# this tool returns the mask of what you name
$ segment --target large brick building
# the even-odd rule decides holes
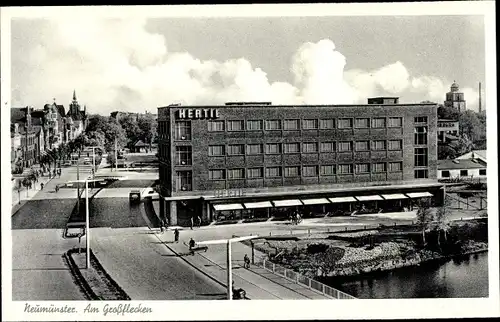
[[[437,106],[433,104],[398,104],[398,98],[372,98],[367,105],[334,105],[278,106],[267,103],[227,103],[221,106],[187,106],[173,105],[158,108],[158,120],[160,175],[160,214],[168,219],[170,224],[186,224],[192,216],[201,216],[205,222],[214,220],[219,216],[241,219],[263,216],[275,216],[292,207],[316,211],[335,211],[341,208],[350,211],[367,206],[379,208],[410,205],[413,198],[432,197],[437,203],[441,202],[444,190],[437,182]]]

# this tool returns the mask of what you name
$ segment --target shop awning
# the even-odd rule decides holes
[[[296,206],[300,206],[302,205],[301,201],[297,199],[292,199],[294,200],[279,200],[273,201],[275,207],[279,207]]]
[[[407,196],[411,198],[418,198],[429,197],[433,197],[433,195],[429,192],[415,192],[413,193],[406,193]]]
[[[220,211],[231,210],[243,209],[243,206],[244,205],[235,203],[236,204],[214,204],[213,206],[216,211]]]
[[[244,203],[245,208],[249,209],[260,208],[271,208],[273,207],[271,203],[272,202],[266,201],[262,202],[260,202]]]
[[[403,194],[386,194],[381,196],[386,200],[387,200],[404,199],[409,198]]]
[[[304,205],[309,205],[322,204],[326,204],[331,203],[325,198],[319,198],[317,199],[303,199],[301,200]]]
[[[355,198],[359,201],[370,201],[383,200],[381,196],[377,195],[372,195],[368,196],[356,196]]]
[[[352,202],[356,202],[357,200],[353,197],[333,197],[331,198],[327,198],[331,201],[329,202],[335,203]]]

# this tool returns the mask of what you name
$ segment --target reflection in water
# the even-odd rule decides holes
[[[344,279],[336,278],[329,284],[358,298],[451,298],[474,297],[488,297],[488,252],[483,253],[459,257],[445,262],[436,262],[428,263],[415,267],[404,268],[363,278]]]

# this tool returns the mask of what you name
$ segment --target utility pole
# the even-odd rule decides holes
[[[117,168],[118,162],[118,156],[117,141],[115,136],[115,171],[118,171],[118,166]]]
[[[76,162],[77,164],[77,205],[78,213],[80,216],[80,197],[79,180],[79,157]]]
[[[481,97],[482,99],[481,86],[481,82],[479,82],[479,102],[478,100],[479,106],[479,113],[483,112],[482,111],[482,104]]]

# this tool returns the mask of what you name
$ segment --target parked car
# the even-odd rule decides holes
[[[85,159],[84,157],[84,164],[87,165],[87,164],[91,164],[91,162],[90,158],[86,157]]]
[[[67,160],[62,164],[65,166],[71,166],[72,164],[73,163],[69,160]]]

